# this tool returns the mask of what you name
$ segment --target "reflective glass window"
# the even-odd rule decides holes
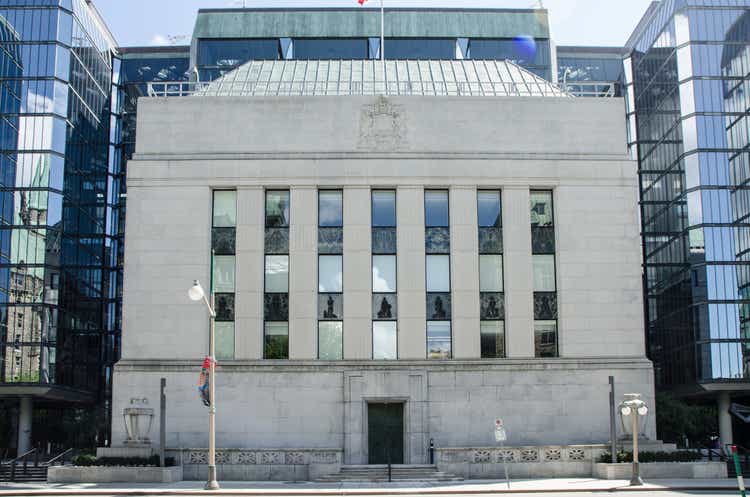
[[[266,227],[288,227],[290,218],[290,195],[289,191],[272,191],[270,190],[266,192],[266,210],[265,215],[266,223]]]
[[[265,256],[265,293],[284,293],[288,292],[289,257],[284,254],[279,256]]]
[[[365,38],[360,39],[348,38],[337,39],[331,38],[309,39],[303,38],[298,38],[293,41],[294,58],[301,60],[333,60],[340,59],[353,60],[368,59],[368,40]]]
[[[549,226],[553,225],[553,217],[552,192],[544,191],[545,192],[534,191],[530,193],[531,209],[531,224],[535,227]]]
[[[534,321],[535,341],[535,357],[556,357],[558,353],[557,346],[557,321]]]
[[[427,354],[429,359],[449,359],[451,356],[451,321],[427,321]]]
[[[266,322],[264,326],[264,359],[288,359],[289,353],[289,330],[287,322]]]
[[[499,191],[480,191],[478,194],[478,217],[479,227],[501,227],[502,223],[501,216],[501,200]]]
[[[373,292],[386,293],[392,293],[396,292],[397,285],[396,272],[396,256],[386,255],[377,255],[372,257],[372,266]]]
[[[343,226],[343,192],[339,190],[337,191],[326,191],[324,190],[319,192],[319,226],[324,227],[339,227]]]
[[[215,256],[213,259],[213,276],[214,292],[219,293],[233,293],[235,290],[235,256]]]
[[[343,257],[338,255],[332,256],[319,256],[319,292],[332,293],[343,292]]]
[[[555,277],[555,262],[554,255],[532,255],[533,267],[534,285],[533,290],[536,292],[553,292],[556,290]]]
[[[425,198],[425,223],[426,227],[449,227],[449,206],[448,191],[431,191],[429,190],[424,192]]]
[[[341,360],[343,357],[343,322],[339,322],[319,321],[318,349],[319,359],[324,360]]]
[[[280,48],[278,39],[198,39],[198,66],[224,66],[229,67],[238,65],[250,60],[271,60],[280,59]]]
[[[503,292],[503,260],[502,255],[480,255],[480,292]]]
[[[456,51],[456,38],[385,38],[385,56],[387,59],[414,60],[450,60],[455,59]]]
[[[232,227],[236,226],[236,191],[214,191],[213,220],[213,227]]]
[[[504,321],[481,321],[480,327],[481,355],[482,358],[501,358],[505,357],[505,348],[504,325]]]
[[[397,323],[394,321],[373,321],[373,359],[378,360],[397,360]]]
[[[428,255],[426,258],[426,280],[427,292],[450,292],[450,256],[446,255]]]
[[[541,66],[550,64],[549,41],[542,39],[536,39],[526,36],[519,36],[512,39],[470,39],[470,58],[475,59],[504,60],[509,60],[520,65],[532,65]]]
[[[396,191],[376,190],[372,192],[372,227],[396,227]]]
[[[216,321],[214,325],[216,344],[215,348],[217,360],[226,359],[234,359],[235,341],[235,326],[234,322],[220,322]]]

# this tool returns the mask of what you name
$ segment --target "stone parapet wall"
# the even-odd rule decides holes
[[[216,459],[218,478],[224,480],[249,481],[308,481],[339,472],[342,463],[343,449],[295,448],[293,449],[219,449],[216,453]],[[175,458],[182,466],[184,480],[202,480],[207,477],[208,449],[202,448],[188,448],[184,449],[168,449],[167,454]]]

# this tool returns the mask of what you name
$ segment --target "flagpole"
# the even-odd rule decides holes
[[[380,50],[381,60],[384,61],[385,59],[384,33],[384,0],[380,0],[381,6],[381,45]]]

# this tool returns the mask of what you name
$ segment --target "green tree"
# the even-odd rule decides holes
[[[692,405],[669,394],[656,394],[656,423],[658,437],[665,442],[678,443],[682,444],[686,438],[693,444],[699,444],[707,445],[711,437],[718,432],[718,425],[717,412],[715,406],[697,405]]]

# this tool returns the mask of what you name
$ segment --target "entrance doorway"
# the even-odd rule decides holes
[[[369,454],[368,458],[369,464],[404,464],[404,403],[368,403],[368,444]]]

